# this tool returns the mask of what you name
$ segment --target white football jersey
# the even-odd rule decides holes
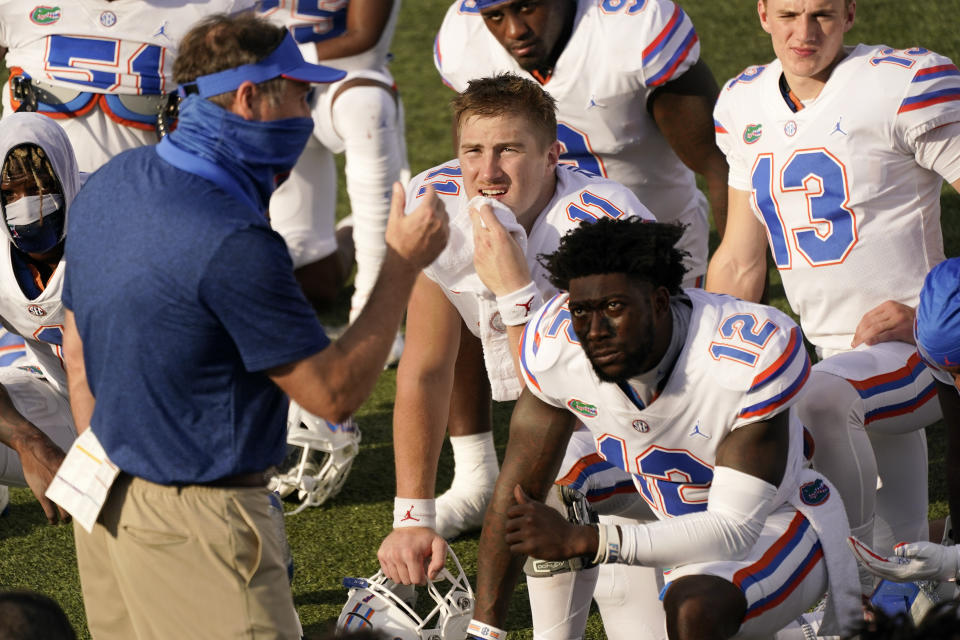
[[[838,64],[819,96],[796,113],[789,108],[778,86],[782,70],[779,61],[748,69],[725,84],[715,110],[717,140],[730,165],[729,182],[733,188],[752,193],[751,203],[756,216],[765,224],[774,261],[779,269],[789,302],[801,319],[805,335],[822,350],[847,350],[862,315],[887,299],[915,307],[926,273],[944,258],[939,201],[942,177],[918,163],[919,137],[940,126],[960,121],[960,73],[949,59],[921,48],[902,50],[860,44]]]
[[[547,270],[536,260],[539,254],[553,252],[558,246],[560,238],[583,222],[592,222],[604,216],[615,218],[638,216],[653,221],[653,216],[628,189],[618,183],[561,164],[557,169],[557,184],[555,194],[536,221],[527,237],[526,255],[532,278],[546,299],[557,291],[549,282]],[[419,204],[418,198],[424,194],[427,185],[433,186],[452,220],[461,212],[466,210],[470,197],[464,188],[459,162],[455,160],[424,172],[410,180],[406,198],[408,214]],[[480,325],[482,321],[506,336],[506,331],[498,317],[481,318],[477,297],[444,286],[448,281],[448,274],[439,273],[435,262],[423,271],[425,275],[440,285],[446,296],[457,309],[467,326],[475,336],[481,337]],[[486,294],[491,300],[495,297],[487,290]],[[453,248],[448,244],[445,253]]]
[[[73,0],[67,3],[40,4],[23,0],[0,2],[0,46],[7,48],[6,65],[12,70],[21,69],[30,76],[50,84],[73,88],[83,92],[125,94],[158,94],[173,90],[172,70],[178,43],[195,22],[208,15],[222,12],[231,13],[254,6],[253,0],[117,0],[110,2],[95,0]]]
[[[663,222],[681,221],[692,225],[680,248],[691,252],[694,259],[687,263],[691,274],[698,275],[705,271],[707,246],[706,200],[696,186],[693,172],[681,162],[659,130],[647,109],[647,99],[657,87],[685,73],[699,58],[699,42],[691,21],[679,6],[668,0],[649,0],[631,3],[619,0],[578,0],[574,30],[544,88],[558,103],[558,138],[563,146],[561,161],[623,183]],[[508,71],[531,79],[489,31],[470,0],[458,0],[449,8],[435,42],[435,64],[445,83],[458,91],[464,91],[469,80]]]
[[[288,28],[301,46],[305,59],[317,62],[315,43],[342,35],[346,29],[349,0],[263,0],[259,6],[258,13],[275,23]],[[400,0],[394,0],[390,15],[378,41],[373,47],[357,55],[342,58],[323,60],[324,64],[348,71],[385,68],[388,62],[389,52],[401,4]]]
[[[7,330],[23,337],[28,352],[42,369],[45,376],[58,391],[67,394],[66,377],[62,359],[62,344],[64,320],[64,312],[61,300],[65,261],[61,260],[40,295],[33,299],[26,297],[18,283],[11,261],[12,244],[5,239],[0,242],[0,321]]]
[[[526,325],[521,347],[521,364],[529,390],[549,405],[570,410],[592,433],[601,457],[630,473],[639,492],[661,519],[705,510],[719,443],[733,430],[750,423],[765,420],[789,408],[798,400],[811,368],[799,328],[787,315],[775,309],[696,289],[686,289],[692,308],[686,341],[661,393],[646,408],[621,385],[600,381],[573,331],[567,293],[560,293],[543,306]],[[803,465],[802,427],[791,411],[788,466],[778,492],[778,503],[785,502]]]

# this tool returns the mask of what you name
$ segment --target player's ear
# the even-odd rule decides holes
[[[653,294],[653,302],[654,308],[658,316],[672,313],[670,312],[670,300],[671,296],[669,290],[663,286],[659,286],[654,289]]]
[[[550,145],[548,149],[548,162],[551,169],[556,167],[559,161],[559,156],[561,152],[561,146],[558,140],[554,140]]]
[[[845,6],[846,22],[844,29],[844,33],[848,32],[852,28],[854,24],[855,18],[856,4],[855,0],[850,0],[849,4]]]
[[[234,99],[230,106],[229,111],[238,115],[246,120],[252,120],[256,118],[257,109],[256,104],[260,97],[258,93],[256,85],[250,81],[245,81],[235,90]]]
[[[766,4],[766,0],[757,0],[757,7],[758,13],[762,28],[769,33],[770,31],[767,21],[768,16]]]

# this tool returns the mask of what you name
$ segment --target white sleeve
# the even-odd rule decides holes
[[[773,501],[778,490],[775,486],[756,477],[727,467],[718,466],[715,470],[709,494],[707,510],[649,524],[620,525],[621,543],[619,562],[638,565],[667,567],[711,560],[741,559],[756,543],[766,519],[773,509]]]
[[[953,183],[960,178],[960,122],[954,122],[936,128],[918,137],[916,141],[916,148],[915,157],[919,165],[935,172],[941,176],[948,182]]]

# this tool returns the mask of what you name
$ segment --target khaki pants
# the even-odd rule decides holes
[[[300,627],[293,603],[287,571],[285,537],[281,515],[278,519],[266,488],[218,488],[203,486],[165,487],[122,473],[113,486],[92,534],[74,524],[79,572],[89,628],[95,640],[286,639],[300,638]]]

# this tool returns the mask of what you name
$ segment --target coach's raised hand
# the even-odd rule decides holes
[[[427,187],[419,205],[409,215],[404,215],[405,198],[403,189],[399,182],[394,184],[392,196],[391,207],[386,233],[386,241],[388,248],[388,261],[390,253],[394,253],[416,271],[430,264],[440,253],[446,245],[449,234],[449,226],[447,213],[431,185]]]

